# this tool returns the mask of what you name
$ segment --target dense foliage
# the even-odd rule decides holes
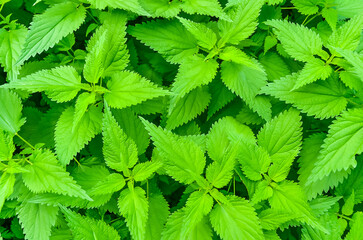
[[[197,240],[220,239],[226,240],[293,239],[320,240],[362,240],[363,209],[363,0],[36,0],[0,0],[0,239],[61,240],[74,239]]]

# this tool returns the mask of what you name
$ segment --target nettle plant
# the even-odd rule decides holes
[[[138,240],[173,239],[222,239],[226,240],[245,239],[360,239],[363,214],[363,2],[355,0],[112,0],[103,1],[89,0],[1,0],[0,12],[0,239],[133,239]]]

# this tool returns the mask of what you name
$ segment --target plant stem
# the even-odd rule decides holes
[[[18,137],[31,148],[34,150],[35,150],[35,147],[27,141],[17,133],[14,134]]]

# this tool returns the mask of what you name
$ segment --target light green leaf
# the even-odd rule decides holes
[[[3,160],[8,160],[12,159],[14,151],[15,151],[15,146],[13,142],[13,136],[1,130],[0,131],[0,162]]]
[[[217,37],[213,30],[207,27],[205,24],[201,23],[194,22],[185,18],[179,17],[177,17],[178,19],[189,32],[195,37],[197,41],[199,46],[208,50],[211,50],[215,45],[217,41]]]
[[[145,129],[144,126],[141,121],[136,115],[135,113],[128,108],[124,109],[112,109],[112,114],[117,121],[122,130],[126,133],[129,138],[133,139],[135,143],[137,146],[138,151],[138,155],[140,155],[146,151],[146,149],[149,145],[149,137],[148,133]]]
[[[277,36],[281,43],[285,51],[291,56],[299,61],[308,62],[315,58],[312,56],[319,54],[322,50],[322,41],[319,35],[308,28],[304,27],[304,26],[289,22],[285,20],[269,20],[264,23],[274,28],[274,32]]]
[[[121,192],[120,197],[118,201],[118,205],[121,215],[125,218],[132,237],[139,240],[145,239],[146,226],[148,214],[149,205],[145,195],[146,195],[145,191],[139,187],[134,188],[130,188],[126,189]]]
[[[291,110],[285,111],[264,125],[264,126],[260,131],[257,137],[259,146],[265,148],[269,154],[273,164],[269,169],[269,176],[276,181],[281,181],[285,179],[290,171],[290,167],[294,159],[298,154],[301,148],[302,134],[302,125],[301,118],[298,111],[293,109],[289,109]]]
[[[81,119],[78,124],[74,129],[74,131],[70,132],[73,128],[74,114],[74,107],[69,107],[63,112],[58,121],[55,130],[56,152],[60,162],[63,165],[67,165],[74,156],[96,135],[101,132],[102,126],[102,110],[100,107],[92,106],[86,112]]]
[[[352,72],[359,77],[362,82],[363,80],[363,54],[359,54],[355,52],[347,50],[340,50],[339,48],[338,52],[353,66]]]
[[[184,209],[183,207],[184,212],[183,223],[181,231],[181,238],[183,239],[187,239],[187,237],[198,224],[202,221],[203,217],[207,215],[211,210],[214,202],[212,197],[208,194],[206,192],[198,191],[194,191],[189,197],[186,203],[186,205]]]
[[[90,93],[86,92],[83,93],[78,96],[75,106],[75,110],[73,123],[72,132],[74,131],[78,124],[79,123],[86,112],[88,108],[88,106],[96,102],[96,93],[94,92]]]
[[[105,99],[110,107],[119,108],[119,109],[138,104],[149,99],[167,95],[168,91],[158,87],[152,83],[148,80],[136,73],[125,71],[121,71],[111,77],[113,78],[107,82],[107,87],[110,91],[104,94]]]
[[[257,181],[262,179],[262,174],[266,173],[270,165],[271,160],[267,151],[262,147],[258,146],[254,143],[242,141],[239,145],[240,151],[238,156],[238,160],[241,165],[241,168],[244,173],[250,180]]]
[[[320,180],[315,182],[309,183],[308,182],[311,172],[314,168],[318,158],[320,150],[326,136],[327,135],[320,133],[322,134],[315,134],[305,139],[302,150],[300,154],[300,158],[298,160],[300,169],[298,170],[300,184],[309,200],[316,197],[317,194],[321,194],[323,191],[327,192],[331,186],[336,186],[345,179],[350,172],[350,170],[346,171],[338,171],[327,176],[325,176]]]
[[[17,209],[17,214],[20,222],[24,230],[26,240],[27,239],[32,240],[49,239],[51,232],[52,228],[56,222],[59,209],[58,207],[51,206],[31,203],[24,201]]]
[[[268,36],[265,38],[264,45],[264,54],[268,53],[266,52],[268,51],[272,48],[277,44],[277,40],[275,36]]]
[[[25,168],[27,172],[22,173],[22,178],[24,183],[32,192],[36,193],[40,193],[49,192],[67,195],[77,197],[91,201],[93,201],[80,186],[76,182],[62,166],[58,162],[55,155],[49,150],[35,150],[33,154],[29,157],[29,161],[33,164],[26,165]]]
[[[150,161],[146,162],[140,163],[136,165],[135,166],[132,171],[132,175],[134,180],[137,181],[143,181],[147,179],[157,170],[161,167],[161,163],[156,161]]]
[[[352,18],[353,16],[361,14],[363,11],[363,1],[361,0],[333,0],[334,8],[336,8],[338,12],[338,15],[348,18]]]
[[[309,224],[311,226],[320,230],[325,230],[318,222],[316,218],[313,213],[313,212],[306,199],[306,197],[303,191],[299,185],[293,182],[285,181],[273,187],[273,194],[269,201],[272,209],[275,210],[289,213],[295,218],[299,221]]]
[[[259,67],[258,70],[243,65],[225,61],[221,65],[221,76],[222,80],[227,87],[233,92],[240,97],[256,112],[263,118],[268,120],[271,116],[271,111],[269,103],[264,101],[258,97],[256,97],[262,86],[266,85],[267,81],[266,75],[261,65],[258,65],[258,62],[254,60]]]
[[[27,29],[21,25],[17,25],[18,29],[10,30],[0,29],[0,64],[4,69],[4,71],[8,73],[8,79],[11,81],[16,80],[19,70],[19,66],[15,66],[16,62],[20,56],[21,50],[24,44],[27,33]]]
[[[359,108],[355,108],[344,112],[330,125],[328,134],[321,149],[318,161],[316,162],[308,181],[310,183],[318,181],[324,177],[334,172],[348,169],[351,167],[356,167],[355,155],[363,152],[363,109]]]
[[[19,89],[28,91],[32,93],[44,91],[52,100],[59,102],[63,102],[72,100],[82,88],[81,78],[74,67],[70,66],[63,66],[54,68],[42,70],[34,73],[15,81],[13,81],[4,87]]]
[[[316,13],[319,11],[319,7],[318,6],[319,0],[291,0],[292,4],[296,7],[299,12],[306,15],[311,15]]]
[[[299,75],[292,90],[295,90],[307,84],[309,84],[321,79],[322,80],[324,80],[328,78],[332,72],[332,69],[330,65],[326,65],[322,60],[316,58],[312,58],[314,59],[309,60],[309,62],[305,64],[304,68],[300,71]]]
[[[4,89],[0,88],[0,129],[4,130],[12,134],[18,133],[17,132],[21,129],[20,128],[25,122],[25,118],[21,118],[22,114],[22,108],[23,108],[21,100],[16,94],[7,89]]]
[[[241,50],[233,46],[229,46],[225,48],[224,48],[220,54],[219,55],[220,59],[222,60],[231,62],[246,66],[252,69],[261,70],[261,68],[259,65],[258,66],[254,60]]]
[[[278,53],[274,52],[268,52],[264,55],[259,57],[259,61],[265,69],[267,76],[268,79],[272,81],[272,80],[276,80],[286,76],[287,75],[291,74],[291,71],[287,64],[286,64],[284,60]]]
[[[150,47],[161,54],[165,57],[167,61],[174,63],[178,63],[182,62],[185,58],[194,54],[198,52],[197,41],[191,33],[177,20],[158,20],[156,21],[152,21],[141,24],[137,24],[136,26],[128,28],[128,32],[146,45]]]
[[[223,10],[218,0],[185,0],[181,6],[182,6],[183,11],[184,11],[189,14],[199,14],[217,17],[221,19],[228,20],[226,21],[230,20],[229,18]]]
[[[218,122],[214,123],[210,129],[207,138],[207,144],[208,156],[215,161],[220,163],[224,160],[226,160],[225,153],[231,149],[231,144],[237,143],[239,139],[244,139],[246,142],[255,144],[256,140],[254,134],[251,129],[247,126],[239,122],[235,119],[231,117],[227,116],[218,120]]]
[[[134,166],[138,160],[138,154],[137,147],[135,143],[132,139],[128,138],[124,132],[119,126],[115,119],[112,115],[110,109],[106,105],[103,120],[102,135],[103,133],[103,152],[105,160],[107,166],[118,171],[124,171],[125,173],[129,171],[128,169]]]
[[[269,209],[264,210],[259,213],[258,217],[260,221],[262,228],[268,230],[275,230],[284,223],[294,218],[294,215],[284,211],[280,211],[269,208]]]
[[[168,0],[160,0],[156,1],[152,0],[139,0],[143,8],[154,17],[158,17],[171,18],[177,16],[181,9],[181,2],[177,1],[173,1],[171,2]]]
[[[360,41],[360,39],[361,33],[363,29],[363,16],[361,15],[357,15],[349,20],[336,31],[334,31],[330,37],[329,36],[328,42],[332,47],[339,48],[345,50],[350,50],[352,51],[356,49]],[[332,49],[329,45],[329,49],[334,53],[334,49]]]
[[[5,172],[0,176],[0,213],[2,209],[6,199],[13,193],[15,181],[15,175],[11,173],[10,174]]]
[[[64,207],[61,207],[61,211],[62,211],[65,217],[72,232],[72,237],[73,235],[74,240],[92,240],[109,239],[113,239],[115,240],[120,239],[118,232],[112,227],[107,224],[101,220],[96,220],[89,217],[82,216]]]
[[[322,11],[322,17],[325,18],[325,19],[331,28],[331,29],[335,31],[338,19],[338,11],[334,8],[324,8]]]
[[[167,240],[171,239],[176,240],[182,240],[186,239],[191,240],[212,240],[212,230],[209,223],[207,218],[205,216],[197,225],[194,229],[191,229],[189,235],[184,238],[183,238],[181,234],[181,230],[183,225],[183,220],[185,215],[183,210],[181,209],[176,211],[169,217],[165,227],[163,231],[161,240]]]
[[[341,113],[347,107],[347,100],[344,96],[347,90],[342,83],[338,79],[336,75],[333,75],[324,81],[319,81],[292,91],[299,76],[298,74],[293,74],[280,79],[268,84],[267,86],[262,88],[261,92],[271,95],[281,100],[291,104],[305,113],[310,116],[314,116],[321,119],[334,117]]]
[[[100,181],[93,186],[88,192],[90,196],[97,195],[103,195],[112,193],[116,192],[120,190],[124,187],[126,183],[124,177],[120,174],[117,173],[113,173],[109,175],[106,178],[101,181]]]
[[[255,205],[256,204],[273,196],[273,190],[270,185],[269,187],[269,183],[267,180],[263,180],[258,183],[255,191],[251,199],[251,204]]]
[[[184,96],[183,98],[179,99],[176,97],[172,98],[170,103],[169,112],[166,128],[171,130],[195,118],[205,110],[210,102],[211,96],[206,86],[201,86],[203,87],[198,87],[194,89]]]
[[[201,174],[203,173],[206,160],[204,154],[203,150],[193,141],[187,138],[183,138],[169,131],[156,126],[142,118],[141,119],[152,138],[154,144],[160,152],[163,157],[164,167],[170,176],[182,183],[189,184],[201,178]]]
[[[352,240],[359,239],[361,236],[361,231],[363,227],[363,213],[359,211],[354,214],[352,218],[354,220],[352,221],[351,222],[351,226],[350,232],[346,235],[345,240]]]
[[[352,215],[354,211],[353,211],[355,203],[355,199],[354,190],[353,188],[352,193],[346,200],[345,198],[345,202],[342,208],[342,214],[347,215],[345,216],[349,216]]]
[[[90,3],[96,8],[100,9],[104,9],[107,6],[113,8],[118,8],[134,12],[135,13],[146,16],[150,16],[150,14],[144,10],[141,6],[139,2],[139,0],[130,0],[126,1],[120,0],[86,0]]]
[[[233,21],[229,21],[222,19],[218,20],[218,25],[220,32],[221,39],[219,40],[218,45],[220,48],[225,46],[226,43],[237,44],[241,41],[249,37],[255,30],[257,26],[257,20],[261,8],[265,1],[259,0],[256,1],[252,0],[242,0],[240,1],[234,1],[234,5],[233,5],[226,9],[228,17]]]
[[[173,84],[172,91],[177,95],[177,99],[184,97],[188,93],[192,90],[200,86],[205,85],[211,82],[215,76],[219,65],[216,60],[212,59],[206,61],[202,55],[193,55],[193,56],[186,58],[182,63],[179,68],[178,74],[176,76],[175,81]]]
[[[66,2],[57,4],[47,9],[46,11],[39,15],[35,15],[25,42],[25,46],[17,62],[21,63],[27,60],[31,57],[37,54],[47,50],[52,47],[64,37],[78,29],[85,19],[86,15],[86,11],[83,5],[79,5],[73,2]]]
[[[164,225],[166,222],[169,215],[169,208],[168,203],[163,196],[164,195],[158,194],[152,194],[149,198],[149,205],[148,220],[146,226],[146,235],[145,239],[148,240],[161,239],[161,236]]]
[[[236,238],[247,239],[256,239],[254,240],[264,239],[262,231],[260,224],[253,207],[244,199],[240,198],[236,196],[227,196],[228,200],[228,204],[216,204],[210,214],[210,220],[214,230],[218,233],[223,240],[236,239]]]

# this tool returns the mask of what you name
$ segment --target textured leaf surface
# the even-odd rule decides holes
[[[210,214],[210,220],[212,225],[214,229],[221,237],[221,238],[226,240],[229,239],[241,238],[246,239],[264,239],[260,224],[257,217],[253,207],[245,200],[241,198],[234,196],[228,196],[229,204],[219,204],[215,205],[215,206]]]
[[[107,87],[110,91],[110,92],[105,93],[104,97],[110,107],[119,108],[119,109],[138,104],[149,99],[167,95],[169,93],[161,88],[160,88],[146,79],[136,73],[124,71],[121,71],[116,74],[114,74],[111,80],[107,82]]]
[[[357,163],[354,155],[362,153],[363,149],[363,109],[356,108],[342,113],[341,116],[336,119],[330,127],[329,132],[322,146],[318,160],[316,163],[308,182],[314,182],[319,180],[333,172],[344,170],[346,170],[351,167],[355,167]]]
[[[78,7],[76,3],[70,2],[64,2],[49,8],[42,14],[35,16],[32,23],[25,42],[25,46],[17,62],[23,62],[33,56],[47,50],[52,47],[57,43],[64,37],[78,29],[83,22],[86,16],[86,12],[85,8],[81,5]]]
[[[0,178],[0,211],[2,209],[6,199],[13,193],[15,181],[15,174],[3,173]]]
[[[58,162],[54,154],[48,150],[44,151],[38,150],[33,153],[29,160],[32,164],[27,165],[25,168],[28,172],[24,172],[22,175],[24,183],[32,192],[39,193],[46,192],[50,192],[67,195],[71,196],[78,197],[88,200],[92,200],[86,193],[75,181],[69,174]]]
[[[26,90],[32,93],[37,92],[45,91],[48,96],[53,100],[59,102],[63,102],[72,100],[82,88],[81,78],[74,67],[68,66],[64,66],[46,70],[42,70],[15,81],[13,81],[6,87],[12,88]]]
[[[20,99],[16,94],[11,91],[7,89],[1,89],[0,87],[0,129],[1,129],[13,134],[17,133],[20,129],[20,128],[25,122],[25,118],[21,118],[22,114],[21,115],[22,107],[22,103]]]
[[[74,107],[69,107],[63,112],[58,121],[55,130],[56,152],[60,162],[63,165],[67,165],[74,156],[96,135],[101,132],[102,124],[102,114],[101,109],[94,106],[92,106],[84,115],[79,122],[79,123],[74,129],[74,131],[68,132],[72,130],[74,117]]]
[[[307,28],[301,25],[297,25],[297,24],[286,21],[276,20],[270,20],[265,23],[268,25],[274,27],[274,31],[278,38],[282,44],[284,49],[289,55],[298,60],[306,62],[310,61],[313,57],[313,55],[319,54],[322,48],[322,41],[318,34]]]
[[[145,239],[146,226],[148,214],[149,205],[145,195],[145,191],[141,187],[137,187],[133,189],[126,189],[121,192],[120,197],[118,201],[118,205],[120,212],[126,219],[127,225],[130,231],[131,235],[134,239]]]

